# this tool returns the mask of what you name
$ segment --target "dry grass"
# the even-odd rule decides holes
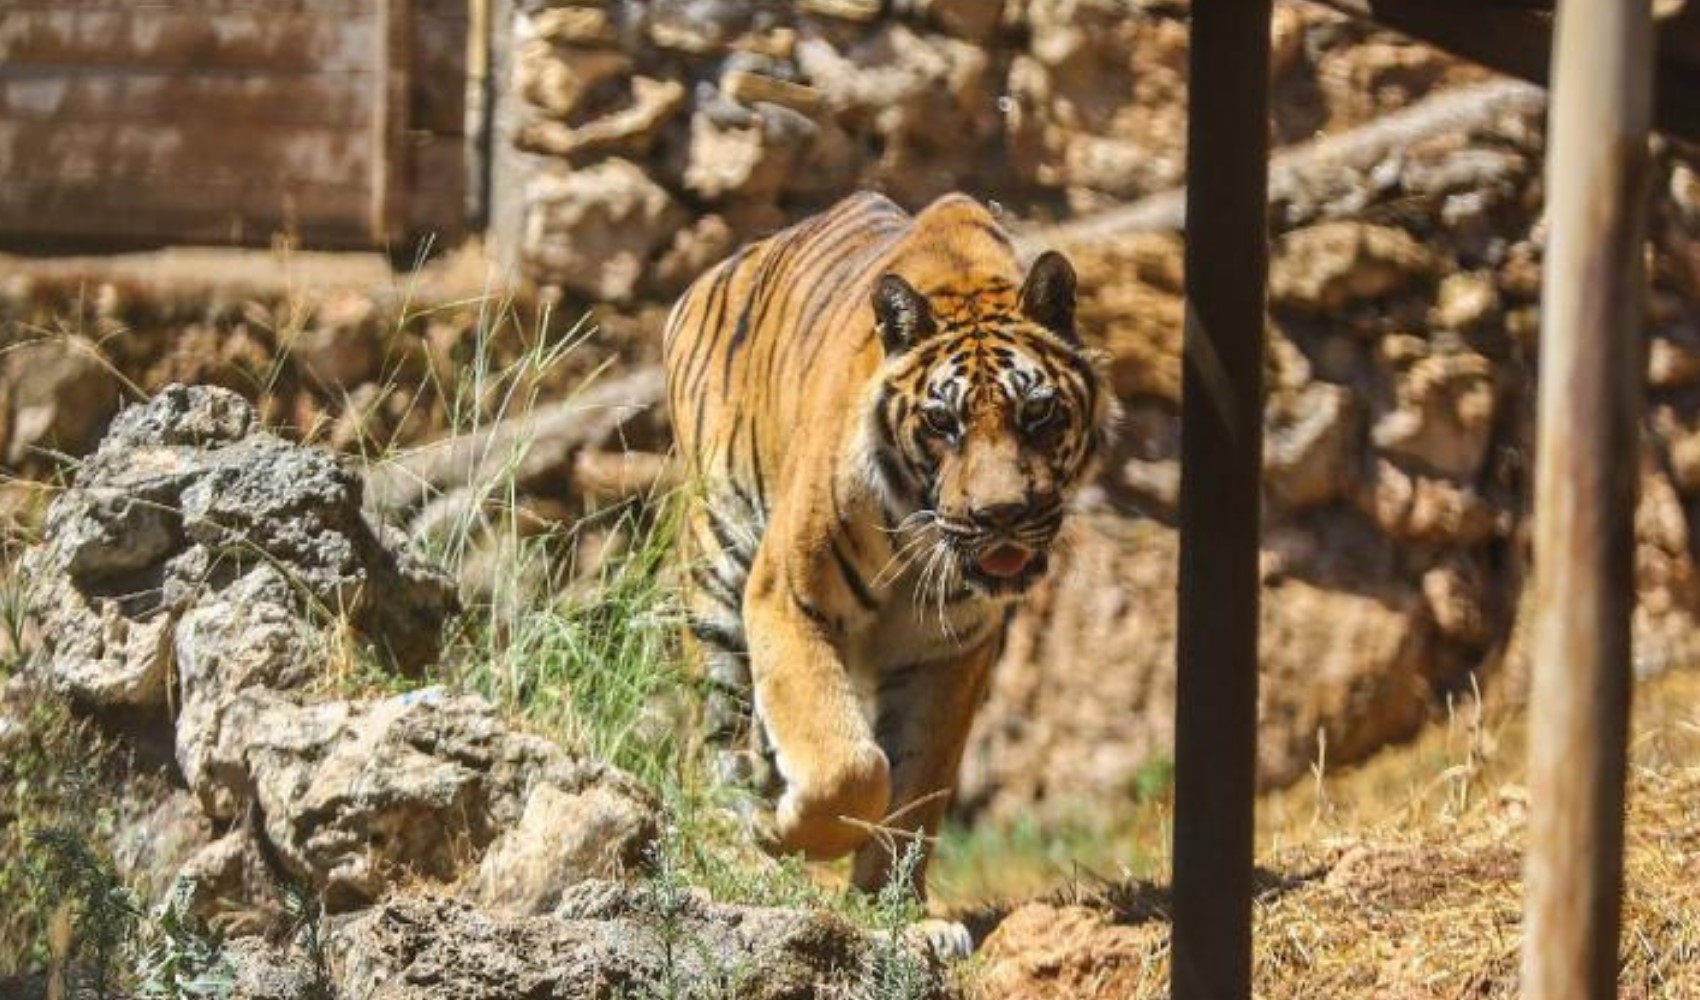
[[[1522,781],[1526,723],[1510,708],[1484,719],[1462,711],[1406,747],[1384,753],[1361,767],[1265,796],[1260,805],[1260,862],[1266,878],[1256,909],[1255,990],[1259,997],[1455,998],[1517,996],[1521,941],[1521,858],[1528,800]],[[1638,688],[1626,846],[1620,990],[1625,997],[1700,998],[1700,906],[1692,896],[1700,877],[1700,671],[1673,672]],[[1064,888],[1047,903],[1017,911],[987,942],[982,984],[986,996],[1066,997],[1167,995],[1167,893],[1149,882]]]

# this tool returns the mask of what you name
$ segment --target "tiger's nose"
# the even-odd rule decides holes
[[[979,526],[990,529],[1006,529],[1018,522],[1028,509],[1027,503],[1019,501],[1010,501],[987,504],[975,507],[971,513],[972,520]]]

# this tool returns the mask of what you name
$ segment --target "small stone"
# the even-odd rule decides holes
[[[798,0],[797,8],[804,13],[861,23],[870,23],[878,19],[881,13],[882,4],[881,0]]]
[[[554,7],[533,15],[532,24],[537,37],[559,45],[589,46],[614,44],[619,40],[615,26],[606,10],[594,7]]]
[[[1353,484],[1353,467],[1359,455],[1359,425],[1356,403],[1351,391],[1342,386],[1313,382],[1300,391],[1276,396],[1271,402],[1266,421],[1268,428],[1265,444],[1264,480],[1273,499],[1292,510],[1325,504],[1348,494]]]
[[[1677,339],[1661,336],[1653,336],[1648,344],[1648,379],[1651,386],[1657,389],[1677,389],[1700,383],[1700,351]]]
[[[565,119],[574,114],[592,91],[628,72],[631,66],[631,57],[616,51],[572,49],[564,50],[543,41],[532,41],[520,46],[516,59],[517,88],[522,97],[554,118]]]
[[[1459,332],[1468,332],[1478,328],[1497,314],[1499,303],[1498,291],[1491,274],[1480,272],[1461,272],[1449,275],[1442,281],[1432,317],[1434,325],[1441,329]]]
[[[788,108],[811,118],[821,114],[825,96],[816,88],[779,79],[768,75],[734,69],[724,74],[721,80],[721,91],[727,97],[746,106],[764,102]]]

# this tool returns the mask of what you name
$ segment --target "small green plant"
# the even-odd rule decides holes
[[[49,912],[70,912],[69,953],[57,955],[68,977],[75,978],[101,1000],[113,995],[120,956],[134,940],[143,912],[135,895],[119,878],[109,862],[93,853],[83,835],[66,827],[37,830],[30,838],[29,872]]]
[[[143,936],[147,941],[136,964],[137,994],[142,997],[164,1000],[218,1000],[229,995],[235,985],[235,971],[223,953],[224,937],[193,914],[190,907],[194,883],[180,877],[173,884],[166,896],[149,914]]]
[[[874,939],[862,973],[858,1000],[924,1000],[931,992],[932,981],[926,962],[906,940],[906,932],[921,915],[921,906],[912,888],[923,857],[923,837],[910,837],[904,850],[894,858],[890,878],[874,897],[870,916]]]
[[[322,925],[322,907],[318,898],[308,889],[291,881],[279,879],[276,883],[292,932],[291,938],[294,945],[305,954],[312,970],[313,980],[303,1000],[334,1000],[334,989],[331,982],[326,946]]]

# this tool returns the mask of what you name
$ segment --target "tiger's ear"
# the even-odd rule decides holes
[[[1033,264],[1024,282],[1020,295],[1020,306],[1023,314],[1072,344],[1079,344],[1074,322],[1076,278],[1072,266],[1064,256],[1054,251],[1046,251]]]
[[[894,356],[903,352],[934,331],[934,321],[927,300],[905,280],[893,273],[885,273],[877,280],[872,293],[872,303],[880,336],[887,354]]]

